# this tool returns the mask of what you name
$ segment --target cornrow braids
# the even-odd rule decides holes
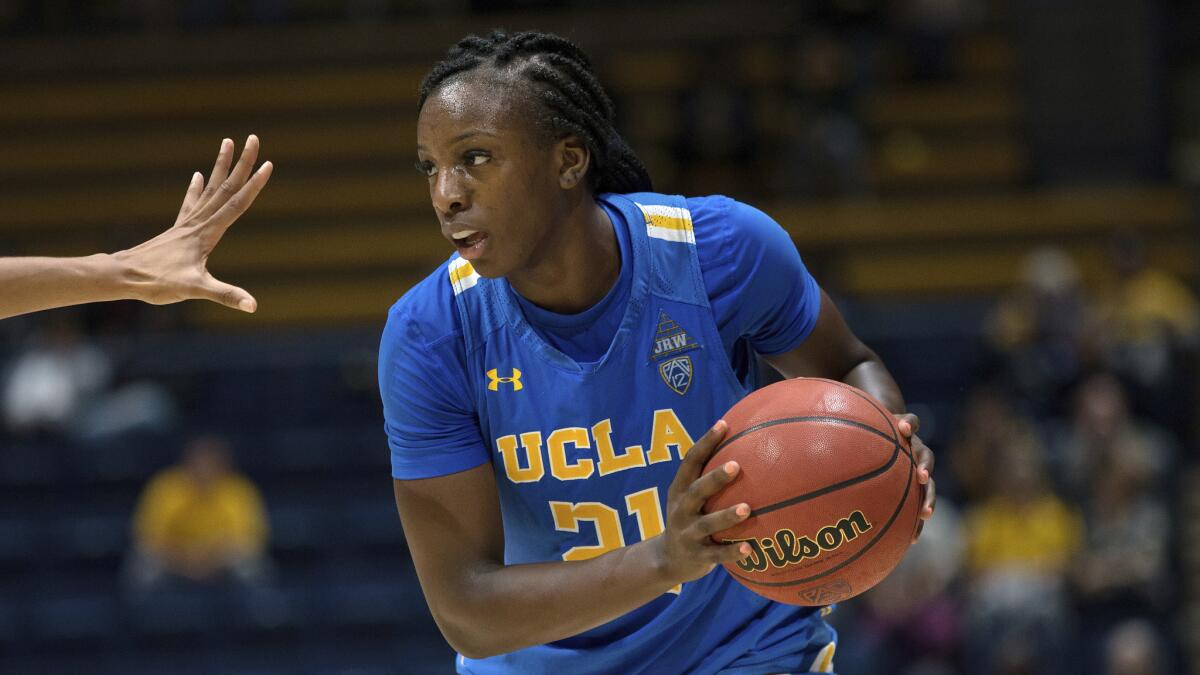
[[[592,165],[588,173],[589,183],[595,193],[609,192],[624,193],[653,190],[652,183],[644,165],[614,127],[614,106],[596,77],[589,59],[580,48],[560,36],[538,32],[509,33],[495,31],[486,37],[473,35],[466,37],[449,50],[445,58],[431,69],[420,85],[418,110],[438,87],[452,78],[482,67],[509,72],[533,85],[539,129],[553,139],[575,134],[590,150]]]

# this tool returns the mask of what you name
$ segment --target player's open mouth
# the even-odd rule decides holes
[[[469,260],[477,257],[481,254],[489,235],[485,233],[472,230],[465,230],[451,234],[454,243],[463,257]]]

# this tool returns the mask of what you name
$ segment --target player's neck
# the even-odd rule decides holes
[[[542,246],[542,254],[535,257],[535,265],[507,276],[509,283],[522,297],[540,307],[556,313],[571,314],[582,312],[603,299],[618,279],[622,262],[613,224],[604,209],[589,196],[573,207],[569,216],[555,232],[562,233]]]

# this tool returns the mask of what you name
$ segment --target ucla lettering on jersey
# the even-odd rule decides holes
[[[608,351],[595,363],[580,364],[550,345],[525,320],[504,279],[482,279],[465,260],[454,256],[444,270],[460,320],[481,433],[491,448],[502,513],[506,564],[584,560],[662,534],[668,486],[694,440],[746,393],[723,350],[697,260],[691,216],[684,198],[643,193],[600,196],[616,227],[628,227],[633,283],[625,312]],[[750,592],[719,569],[602,626],[561,641],[481,660],[457,659],[460,673],[655,673],[672,672],[709,673],[779,666],[775,671],[806,668],[832,656],[833,633],[815,609],[775,604]]]

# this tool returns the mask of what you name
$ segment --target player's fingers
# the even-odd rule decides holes
[[[241,216],[253,203],[270,178],[273,172],[273,164],[268,161],[263,164],[237,193],[230,197],[210,219],[212,230],[210,245],[214,245],[237,218]]]
[[[932,517],[936,506],[936,490],[935,481],[931,478],[925,487],[926,491],[921,511],[919,516],[922,520],[926,520]]]
[[[707,537],[731,527],[746,519],[750,514],[751,510],[749,505],[743,503],[706,515],[696,520],[694,527],[701,536]]]
[[[695,480],[687,489],[682,507],[688,512],[693,513],[698,512],[705,501],[733,481],[740,471],[740,465],[734,461],[728,461]]]
[[[896,416],[898,420],[897,425],[901,434],[910,438],[919,432],[920,424],[920,419],[914,414],[910,413],[907,413]]]
[[[745,542],[738,542],[734,543],[709,545],[705,549],[707,557],[711,562],[719,564],[726,563],[732,564],[749,556],[751,552],[750,545]]]
[[[203,175],[199,172],[195,172],[192,176],[175,223],[177,225],[184,221],[194,208],[204,186]]]
[[[257,308],[257,303],[254,297],[244,289],[219,281],[209,274],[198,290],[198,296],[241,311],[249,313],[255,312]]]
[[[689,448],[680,466],[688,466],[694,468],[697,476],[701,469],[707,462],[721,442],[728,427],[727,423],[723,420],[718,420],[706,433]]]
[[[718,420],[704,435],[689,448],[678,469],[670,488],[670,494],[678,493],[686,489],[696,480],[712,453],[714,448],[719,444],[727,428],[727,423],[723,420]]]
[[[914,457],[918,467],[918,478],[921,483],[925,483],[931,480],[931,476],[936,462],[935,456],[931,449],[918,439],[916,439],[913,445]]]

